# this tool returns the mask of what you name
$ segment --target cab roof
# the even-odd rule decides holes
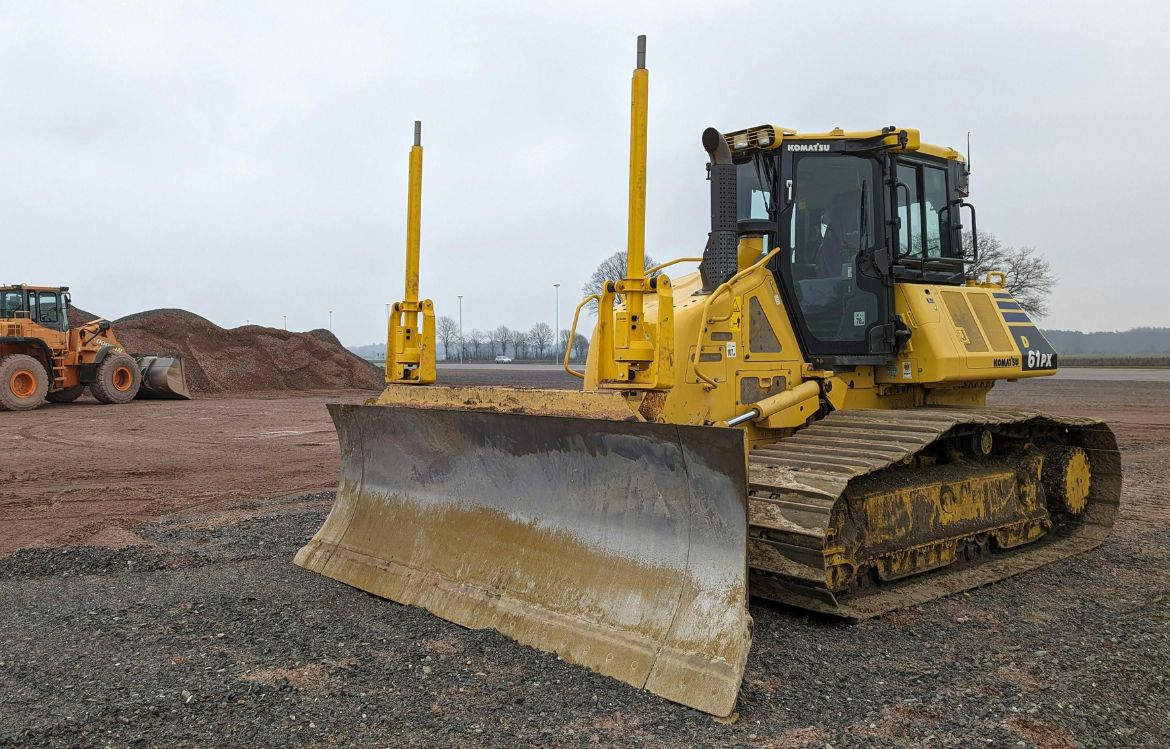
[[[64,292],[68,291],[69,287],[65,286],[61,287],[54,287],[38,286],[23,284],[10,284],[6,285],[0,285],[0,291],[41,291]]]
[[[837,128],[824,132],[812,132],[802,133],[790,128],[768,124],[726,133],[724,137],[733,153],[751,150],[772,150],[777,148],[785,141],[814,141],[851,140],[868,141],[879,140],[888,150],[900,152],[916,152],[964,164],[966,160],[962,154],[954,148],[922,143],[918,129],[891,126],[875,130],[851,131]]]

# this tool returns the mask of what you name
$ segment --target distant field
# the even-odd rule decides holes
[[[1076,367],[1154,367],[1159,368],[1170,367],[1170,355],[1106,355],[1064,354],[1059,357],[1059,364],[1063,366]]]

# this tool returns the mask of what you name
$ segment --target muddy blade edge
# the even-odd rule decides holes
[[[472,628],[493,628],[516,640],[685,705],[723,717],[733,712],[751,641],[751,618],[747,611],[746,518],[746,463],[740,430],[551,416],[382,406],[329,405],[341,445],[342,475],[334,506],[318,534],[295,556],[298,565],[399,603],[420,606],[445,619]]]

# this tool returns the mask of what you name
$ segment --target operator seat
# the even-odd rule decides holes
[[[823,278],[839,278],[843,276],[842,268],[847,264],[851,265],[859,248],[860,216],[860,191],[848,191],[837,194],[831,201],[827,228],[818,259],[818,277]]]

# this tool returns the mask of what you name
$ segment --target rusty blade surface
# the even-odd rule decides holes
[[[178,357],[148,356],[139,355],[135,357],[138,362],[142,376],[140,389],[136,397],[142,399],[190,399],[190,393],[185,378],[182,359]]]
[[[368,405],[330,405],[342,450],[342,476],[334,506],[321,530],[295,557],[299,565],[380,596],[424,608],[441,617],[471,628],[493,628],[519,641],[681,703],[724,717],[733,711],[750,645],[751,619],[747,611],[746,520],[746,463],[740,430],[540,415]]]

